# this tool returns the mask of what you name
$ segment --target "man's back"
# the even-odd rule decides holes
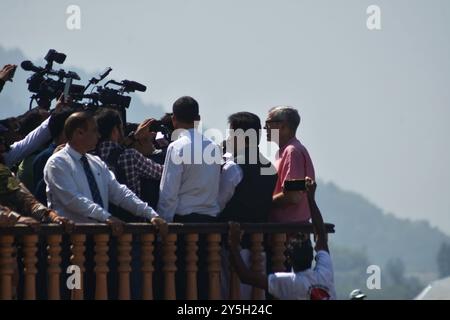
[[[248,222],[267,222],[272,202],[272,196],[277,177],[275,169],[270,162],[262,154],[258,153],[258,162],[254,164],[250,163],[236,164],[234,161],[233,165],[239,166],[243,177],[237,186],[233,195],[226,205],[220,216],[220,220],[225,221]],[[273,174],[269,174],[270,170]]]
[[[158,210],[159,214],[170,222],[175,214],[184,215],[194,213],[212,216],[216,216],[220,210],[217,200],[220,176],[220,161],[221,157],[219,147],[210,140],[204,137],[195,129],[190,129],[184,131],[177,140],[171,143],[168,148],[160,188],[160,197],[158,205]]]

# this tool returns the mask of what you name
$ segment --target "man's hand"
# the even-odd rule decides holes
[[[57,224],[62,225],[65,231],[65,232],[70,234],[74,230],[75,224],[73,221],[68,219],[64,217],[59,216],[55,211],[50,212],[50,216],[51,222]]]
[[[30,217],[26,217],[22,216],[18,219],[17,223],[22,224],[24,224],[32,228],[34,232],[38,232],[40,228],[40,222]]]
[[[106,223],[111,227],[112,231],[112,235],[116,237],[120,236],[123,233],[124,223],[123,221],[115,217],[111,216],[106,220]]]
[[[235,248],[239,248],[241,239],[243,233],[240,228],[240,224],[235,222],[229,222],[228,243],[231,249]]]
[[[149,126],[156,120],[152,118],[144,120],[140,125],[139,123],[139,125],[135,132],[134,137],[136,140],[140,140],[146,138],[150,136]]]
[[[57,146],[53,152],[53,154],[54,154],[58,152],[63,149],[66,145],[65,143],[63,144],[61,144]]]
[[[315,198],[315,193],[317,186],[316,182],[309,177],[305,177],[306,183],[307,194],[308,198],[312,199],[313,201]]]
[[[1,214],[0,212],[0,227],[11,227],[15,225],[20,217],[20,215],[11,211],[6,212],[3,207],[2,209],[4,210]]]
[[[11,79],[14,71],[16,69],[17,65],[11,64],[6,64],[0,71],[0,80],[7,81]]]
[[[163,239],[167,236],[168,232],[168,225],[166,221],[160,217],[155,217],[150,220],[151,224],[154,225],[157,230]]]
[[[56,102],[55,109],[56,112],[60,112],[64,107],[68,106],[68,104],[71,100],[71,98],[69,97],[65,98],[64,95],[64,93],[61,93],[61,94]]]

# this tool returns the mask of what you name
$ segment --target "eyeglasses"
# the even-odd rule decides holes
[[[271,123],[280,123],[284,121],[281,120],[266,120],[265,123],[264,129],[265,128],[269,127]]]

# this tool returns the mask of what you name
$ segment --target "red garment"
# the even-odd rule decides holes
[[[274,191],[274,195],[280,193],[285,180],[296,179],[303,179],[307,176],[315,180],[315,173],[312,161],[306,148],[294,137],[282,148],[278,151],[275,163],[274,164],[278,174],[278,179]],[[298,204],[280,208],[273,208],[270,215],[270,222],[307,222],[310,218],[310,210],[306,194],[302,193],[301,198]]]

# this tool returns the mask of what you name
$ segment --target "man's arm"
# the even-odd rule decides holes
[[[243,173],[241,168],[235,163],[229,160],[224,166],[221,173],[220,178],[219,190],[218,199],[219,206],[221,211],[225,208],[226,205],[232,197],[238,184],[242,181],[243,177]]]
[[[305,163],[305,158],[303,154],[294,149],[288,149],[284,155],[283,163],[283,167],[278,170],[279,180],[280,178],[283,184],[285,180],[296,179],[304,179],[306,175],[304,163]],[[282,190],[284,191],[273,196],[273,200],[272,205],[275,207],[285,207],[291,205],[295,205],[299,203],[301,199],[304,195],[300,192],[296,191],[286,191]]]
[[[106,164],[104,164],[102,175],[107,179],[109,200],[114,204],[120,207],[137,216],[142,217],[149,219],[159,217],[157,213],[146,203],[141,200],[138,196],[125,185],[119,183],[112,172],[107,168]]]
[[[158,204],[158,212],[167,222],[172,222],[178,203],[179,192],[183,171],[183,163],[174,163],[174,159],[180,160],[181,156],[177,154],[177,152],[171,144],[167,150],[167,152],[162,176],[160,186],[160,194]]]
[[[300,192],[296,191],[283,191],[273,196],[272,205],[275,207],[286,207],[286,206],[298,204],[300,202],[301,196]]]
[[[230,253],[231,262],[242,283],[250,285],[266,290],[268,289],[268,280],[266,274],[260,273],[252,272],[244,263],[240,254],[240,227],[238,223],[230,222],[229,225],[229,238],[228,236]]]
[[[327,235],[323,219],[315,200],[315,193],[317,185],[313,180],[307,177],[307,192],[309,207],[310,207],[312,224],[313,224],[316,235],[316,241],[315,250],[318,251],[323,250],[329,252],[327,240]]]
[[[46,143],[50,141],[51,137],[50,131],[48,125],[50,117],[44,121],[35,129],[31,132],[23,139],[11,145],[11,150],[3,154],[4,161],[6,166],[10,167],[12,166],[37,150],[41,147]]]
[[[134,160],[136,164],[136,166],[141,177],[154,179],[157,180],[161,179],[162,174],[163,170],[163,166],[148,158],[141,154],[138,150],[134,149],[132,149],[134,154]]]

